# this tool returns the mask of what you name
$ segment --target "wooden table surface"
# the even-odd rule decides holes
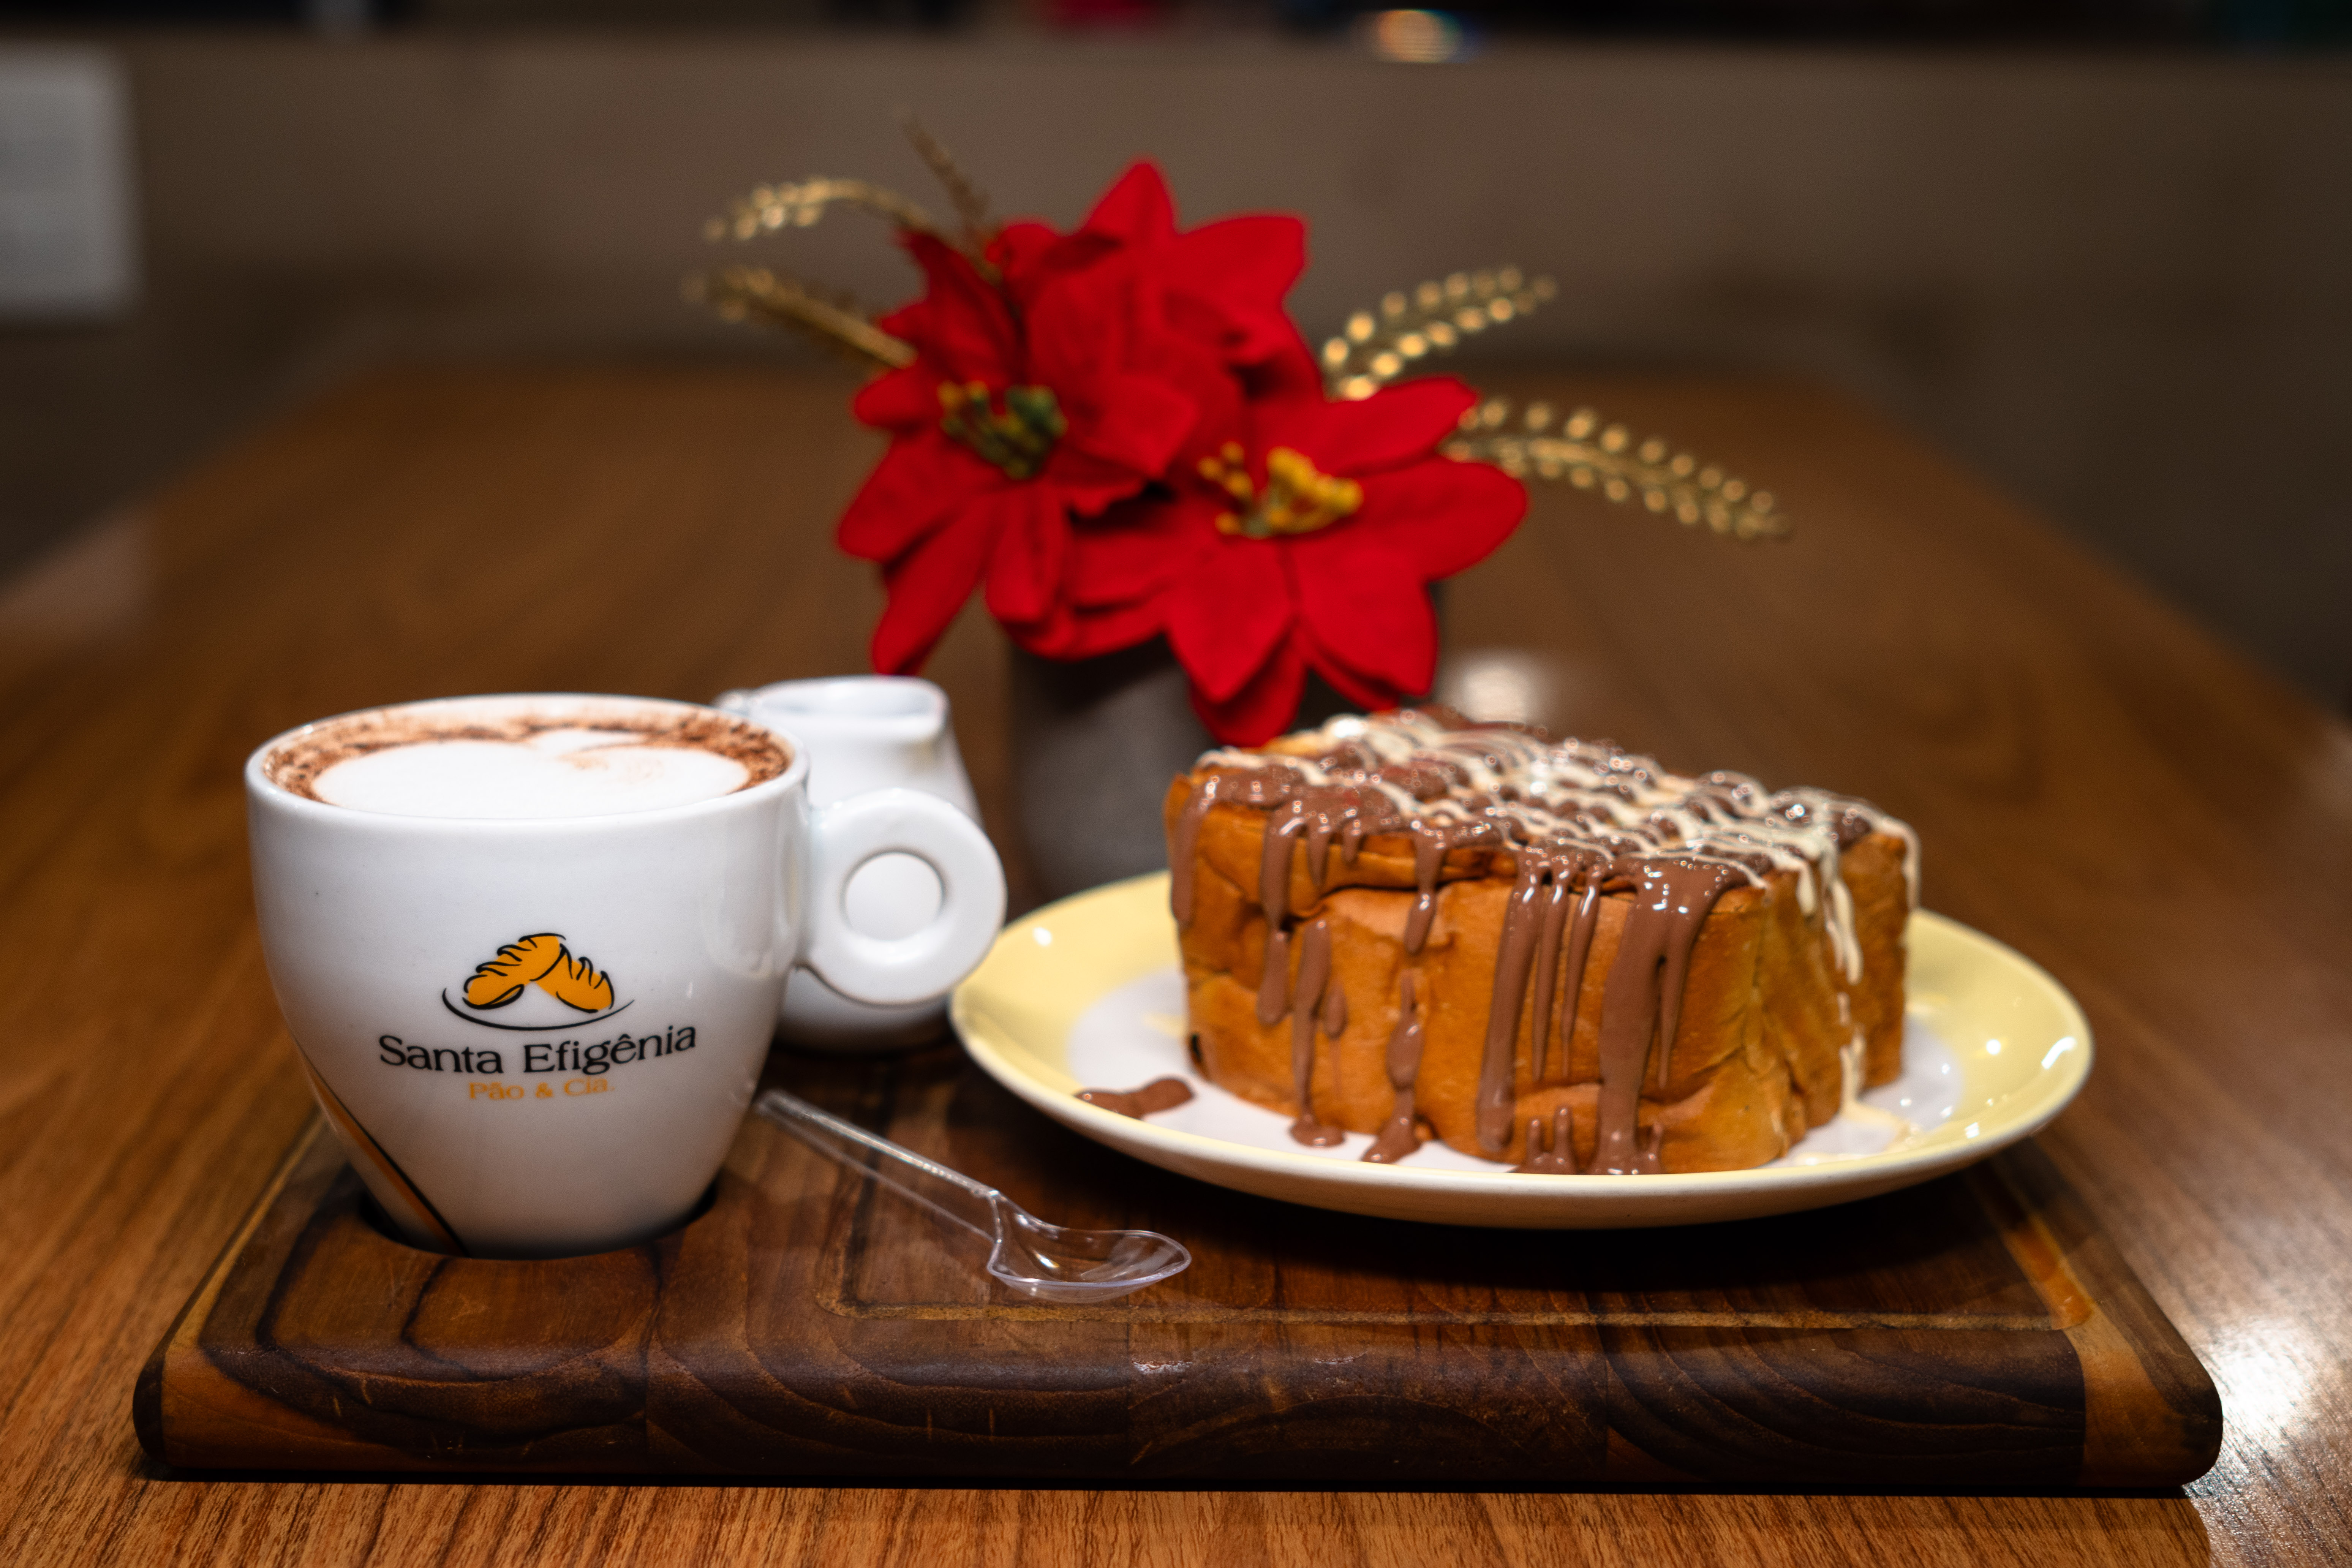
[[[2022,948],[2074,988],[2097,1031],[2095,1076],[2043,1141],[2221,1386],[2230,1432],[2219,1466],[2183,1493],[2113,1495],[1809,1495],[453,1483],[168,1474],[142,1459],[127,1413],[135,1372],[310,1111],[269,992],[250,910],[238,766],[251,745],[305,718],[461,690],[601,689],[704,699],[726,687],[858,668],[879,591],[829,545],[830,525],[877,450],[845,418],[842,379],[776,370],[412,372],[363,381],[282,422],[0,591],[0,1539],[9,1562],[604,1562],[1423,1563],[2142,1563],[2346,1561],[2352,1540],[2352,734],[2036,521],[1850,403],[1780,383],[1561,377],[1524,386],[1666,433],[1780,490],[1801,526],[1791,544],[1742,550],[1561,489],[1538,489],[1528,525],[1449,598],[1453,657],[1533,679],[1554,726],[1612,737],[1686,768],[1722,766],[1870,795],[1923,830],[1927,903]],[[1003,647],[988,623],[967,615],[935,662],[993,830],[1005,823]]]

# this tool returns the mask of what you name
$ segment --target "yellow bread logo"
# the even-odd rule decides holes
[[[545,932],[528,935],[498,949],[496,956],[479,965],[462,989],[467,1005],[483,1011],[506,1006],[522,996],[533,984],[577,1012],[597,1014],[612,1007],[614,994],[611,978],[585,957],[572,955],[560,933]]]

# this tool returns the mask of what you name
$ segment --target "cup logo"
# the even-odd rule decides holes
[[[671,1022],[658,1028],[594,1027],[634,1005],[619,996],[613,974],[571,949],[562,932],[540,931],[506,942],[440,998],[448,1013],[481,1028],[508,1032],[500,1037],[461,1035],[419,1039],[387,1032],[376,1037],[377,1061],[383,1068],[429,1076],[412,1079],[482,1108],[482,1114],[541,1114],[520,1109],[590,1102],[616,1091],[615,1070],[680,1056],[697,1048],[697,1030],[691,1023]],[[373,1165],[379,1197],[404,1209],[410,1232],[428,1236],[446,1250],[464,1254],[466,1244],[417,1184],[304,1056],[320,1101],[355,1152]]]
[[[481,963],[453,996],[445,990],[443,1003],[452,1014],[484,1027],[538,1033],[552,1028],[593,1022],[625,1010],[629,1003],[616,1003],[614,978],[586,956],[572,953],[561,932],[541,932],[526,935],[499,948],[494,956]]]

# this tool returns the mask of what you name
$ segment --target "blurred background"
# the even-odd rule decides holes
[[[1311,339],[1394,286],[1505,259],[1559,279],[1559,302],[1462,358],[1801,374],[1863,398],[2027,500],[2331,708],[2352,707],[2352,0],[1498,0],[1441,14],[1294,0],[0,0],[0,573],[20,566],[262,416],[364,367],[397,360],[803,356],[791,342],[722,324],[680,298],[680,278],[712,260],[702,223],[752,184],[835,173],[929,192],[895,116],[912,108],[1012,213],[1069,223],[1134,155],[1160,159],[1190,221],[1277,205],[1307,216],[1315,253],[1293,306]],[[869,225],[839,217],[793,239],[795,268],[887,306],[912,292],[913,276]]]

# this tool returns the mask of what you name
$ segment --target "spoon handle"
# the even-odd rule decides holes
[[[1004,1211],[1022,1212],[998,1191],[824,1110],[801,1098],[778,1089],[760,1094],[752,1109],[837,1161],[929,1209],[940,1217],[991,1241],[998,1238]]]

